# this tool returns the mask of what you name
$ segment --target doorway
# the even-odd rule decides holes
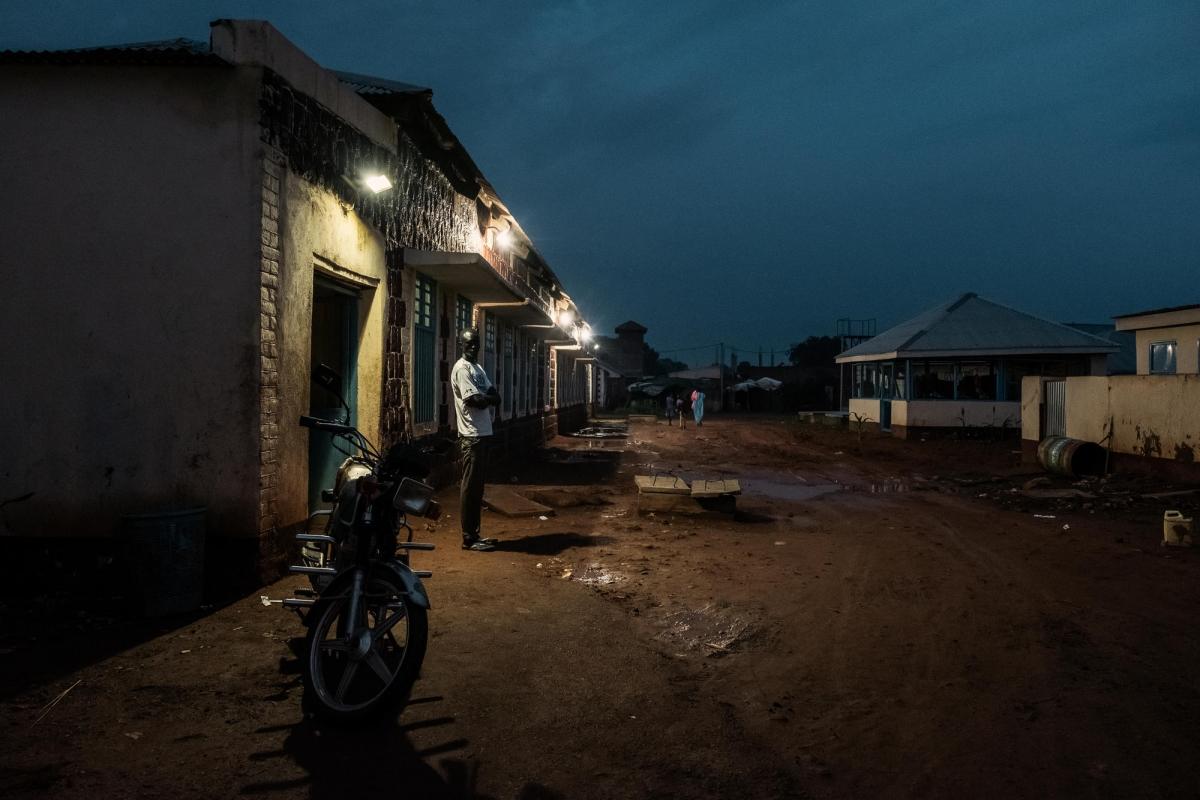
[[[356,411],[356,369],[358,345],[358,292],[353,288],[318,276],[314,278],[310,373],[320,364],[326,364],[341,376],[340,393],[349,409],[342,405],[335,393],[310,381],[311,392],[309,414],[315,417],[357,424]],[[335,440],[331,434],[309,429],[309,512],[321,507],[321,490],[333,487],[337,470],[345,454],[335,447]]]

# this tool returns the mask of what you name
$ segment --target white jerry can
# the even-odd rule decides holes
[[[1182,546],[1192,546],[1193,542],[1192,531],[1193,518],[1184,516],[1179,510],[1166,510],[1163,516],[1163,545]]]

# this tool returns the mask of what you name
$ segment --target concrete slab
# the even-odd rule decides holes
[[[640,494],[670,494],[687,495],[691,493],[689,485],[683,480],[674,476],[659,475],[655,476],[635,475],[634,479]]]
[[[638,493],[637,514],[658,513],[676,514],[688,516],[707,516],[718,517],[736,513],[736,498],[732,494],[709,498],[699,498],[684,494],[646,493]]]
[[[555,515],[554,509],[531,500],[519,494],[505,486],[489,486],[485,487],[483,502],[484,506],[491,510],[508,517],[528,517],[544,515],[551,516]]]
[[[740,481],[733,479],[722,479],[720,480],[696,480],[692,482],[691,495],[697,498],[719,497],[725,495],[737,495],[741,493]]]

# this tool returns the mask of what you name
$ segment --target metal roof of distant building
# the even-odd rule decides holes
[[[0,63],[213,63],[226,64],[224,60],[212,53],[208,42],[183,38],[166,40],[53,50],[0,50]]]
[[[838,355],[837,362],[870,360],[874,357],[985,356],[991,354],[1079,353],[1107,353],[1117,351],[1117,347],[1107,340],[979,297],[973,293],[969,293],[923,312]]]
[[[1200,304],[1191,304],[1172,307],[1167,307],[1113,316],[1113,319],[1121,319],[1130,317],[1143,316],[1196,309],[1200,309]]]
[[[348,85],[361,95],[415,94],[432,94],[432,89],[396,81],[355,73],[337,70],[331,70],[342,82]]]
[[[648,329],[635,321],[629,320],[615,328],[615,332],[639,332],[644,333],[648,331]]]

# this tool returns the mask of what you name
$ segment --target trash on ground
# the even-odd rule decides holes
[[[45,706],[33,724],[36,725],[42,721],[56,705],[60,703],[68,694],[82,682],[82,679],[77,680]]]
[[[1193,543],[1193,518],[1183,516],[1182,512],[1175,510],[1166,510],[1163,516],[1163,545],[1191,547]]]
[[[605,426],[595,426],[583,428],[571,435],[578,438],[609,439],[625,438],[629,435],[626,426],[603,425]]]

